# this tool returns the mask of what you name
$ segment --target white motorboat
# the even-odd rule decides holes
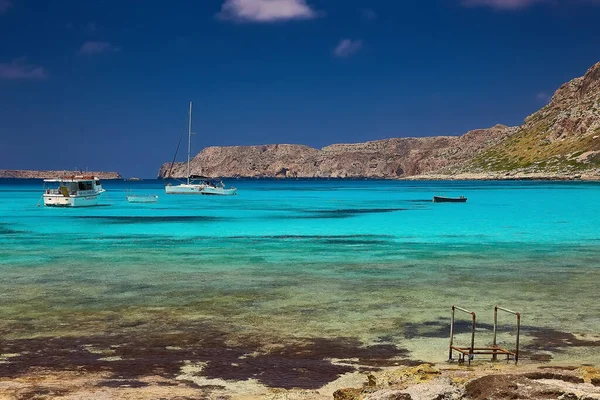
[[[98,178],[94,176],[77,175],[54,179],[48,179],[44,180],[46,187],[46,183],[54,183],[58,184],[58,188],[50,188],[46,189],[43,195],[44,205],[51,207],[78,207],[97,206],[99,196],[105,192]]]

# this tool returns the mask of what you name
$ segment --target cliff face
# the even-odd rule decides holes
[[[433,175],[440,177],[470,174],[491,174],[495,176],[527,174],[546,174],[557,177],[583,173],[600,174],[600,62],[588,70],[584,77],[574,79],[559,88],[548,105],[527,118],[521,127],[498,125],[491,128],[475,130],[458,137],[446,136],[419,138],[397,138],[354,144],[333,144],[320,150],[300,145],[283,145],[212,147],[204,149],[191,161],[191,174],[227,177],[275,177],[394,178]],[[169,176],[171,166],[168,162],[161,167],[159,177],[186,177],[186,163],[175,163]]]
[[[0,170],[0,178],[38,179],[53,179],[73,175],[82,175],[81,171],[55,171],[33,170]],[[121,174],[114,172],[97,172],[91,171],[83,173],[85,175],[92,175],[97,177],[100,179],[122,179]]]
[[[316,177],[349,178],[369,177],[374,178],[396,178],[430,172],[473,157],[473,155],[511,134],[514,129],[499,125],[492,128],[470,132],[460,137],[396,138],[356,144],[335,144],[319,150],[307,146],[297,145],[275,145],[253,146],[211,147],[202,150],[191,162],[191,174],[209,176],[234,177],[297,177],[312,178]],[[187,173],[186,163],[175,163],[169,176],[170,163],[164,163],[159,172],[159,177],[185,177]]]
[[[587,71],[584,77],[577,78],[561,86],[555,93],[550,103],[539,111],[526,118],[524,124],[516,130],[515,134],[486,150],[474,158],[472,162],[462,168],[471,172],[484,171],[505,171],[537,173],[542,172],[568,174],[595,171],[600,167],[600,62]]]

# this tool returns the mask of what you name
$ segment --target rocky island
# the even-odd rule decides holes
[[[88,171],[84,172],[78,171],[54,170],[0,170],[0,178],[32,179],[51,179],[74,175],[92,175],[104,180],[115,179],[122,179],[122,176],[116,172],[108,172]]]
[[[396,138],[353,144],[335,144],[319,149],[293,144],[277,144],[252,146],[208,147],[195,156],[191,163],[192,174],[216,177],[289,178],[363,178],[398,179],[600,179],[600,63],[596,63],[583,76],[564,84],[557,90],[549,104],[527,118],[522,126],[512,127],[502,125],[470,131],[461,136],[444,136],[413,138]],[[187,172],[185,163],[164,163],[160,169],[158,178],[185,177]]]

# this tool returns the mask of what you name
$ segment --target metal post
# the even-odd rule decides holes
[[[495,349],[497,345],[497,315],[498,309],[496,305],[494,308],[494,316],[493,335],[493,348]],[[495,352],[494,353],[492,357],[492,361],[496,361],[497,360],[497,356]]]
[[[476,315],[473,311],[472,314],[472,332],[471,345],[468,364],[470,365],[471,360],[474,358],[474,343],[475,339],[476,321]]]
[[[452,347],[453,343],[453,337],[454,323],[455,307],[453,304],[452,309],[451,318],[450,335],[449,354],[449,361],[452,361],[453,351]]]
[[[518,361],[519,351],[519,346],[520,330],[520,326],[521,318],[520,313],[516,313],[517,319],[517,331],[516,344],[515,359],[515,363],[516,365]]]

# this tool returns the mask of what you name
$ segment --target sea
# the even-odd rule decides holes
[[[267,387],[318,388],[348,372],[427,362],[448,363],[451,308],[455,305],[476,313],[476,346],[490,346],[496,305],[521,313],[519,363],[600,364],[600,183],[584,182],[510,181],[267,180],[227,180],[239,190],[236,197],[165,195],[163,180],[103,181],[105,192],[98,207],[66,209],[41,206],[42,180],[1,179],[0,184],[0,350],[1,376],[18,376],[36,367],[111,372],[117,377],[134,378],[154,374],[181,377],[194,366],[198,380],[251,381]],[[516,315],[498,312],[498,344],[512,351],[516,349]],[[470,345],[471,315],[456,310],[455,345]],[[156,204],[129,204],[126,193],[160,196]],[[466,196],[467,203],[432,203],[433,195]],[[476,356],[473,362],[489,362],[489,356]]]

